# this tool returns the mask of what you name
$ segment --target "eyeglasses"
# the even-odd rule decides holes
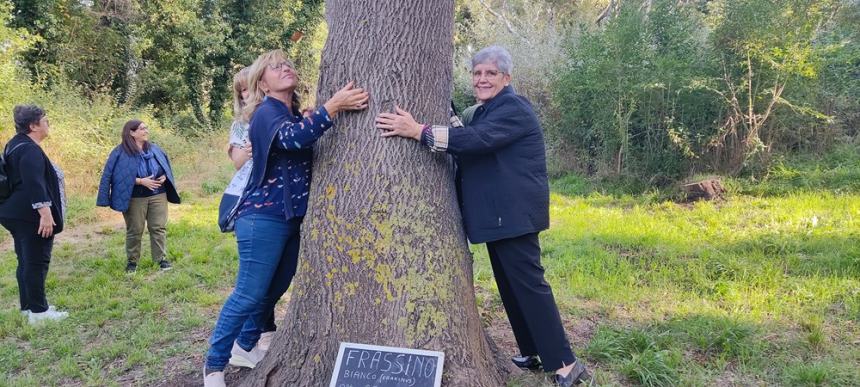
[[[482,77],[489,80],[497,78],[504,73],[497,70],[488,70],[484,71],[479,70],[472,72],[472,77],[474,80],[478,80],[482,78]]]
[[[269,69],[277,71],[278,70],[280,70],[285,67],[291,70],[292,70],[296,69],[292,62],[288,61],[284,61],[277,63],[268,65]]]

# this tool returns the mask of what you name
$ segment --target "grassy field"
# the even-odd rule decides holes
[[[679,204],[659,200],[660,193],[622,194],[574,176],[553,181],[552,229],[542,235],[544,263],[576,351],[594,368],[600,385],[855,385],[860,377],[860,158],[856,147],[846,147],[820,160],[801,160],[778,164],[765,179],[728,181],[732,193],[726,202]],[[186,204],[172,207],[167,242],[176,269],[162,274],[146,257],[136,276],[124,275],[122,216],[106,210],[91,210],[92,197],[73,198],[71,228],[58,239],[47,284],[50,302],[72,313],[67,321],[31,328],[17,311],[17,288],[14,277],[15,259],[6,237],[0,260],[0,385],[153,385],[198,370],[215,315],[233,283],[236,266],[233,236],[219,233],[213,221],[226,169],[204,177],[196,170],[183,171]],[[484,249],[475,246],[479,304],[484,315],[503,331],[507,328]],[[540,385],[539,377],[519,377],[513,385]]]

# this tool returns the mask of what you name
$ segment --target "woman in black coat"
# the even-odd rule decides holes
[[[385,137],[397,136],[415,139],[433,151],[450,153],[455,157],[457,168],[457,188],[465,231],[471,243],[486,243],[498,288],[520,351],[512,360],[519,367],[552,371],[559,386],[569,386],[591,380],[584,365],[575,356],[566,337],[551,288],[544,278],[538,234],[549,227],[549,191],[546,169],[544,140],[538,119],[528,99],[516,94],[510,85],[512,66],[510,54],[502,47],[492,46],[479,51],[472,59],[472,83],[479,105],[466,126],[454,127],[418,124],[408,112],[398,108],[395,113],[381,113],[376,120]]]
[[[12,193],[0,206],[0,222],[12,235],[18,262],[16,274],[19,288],[21,312],[27,316],[31,325],[48,320],[62,320],[69,313],[56,310],[46,301],[45,282],[55,235],[62,231],[65,208],[65,199],[62,171],[51,162],[39,144],[49,135],[50,127],[44,110],[35,105],[19,106],[14,107],[16,134],[7,144],[4,151],[6,170]]]

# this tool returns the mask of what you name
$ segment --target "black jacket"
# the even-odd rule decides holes
[[[549,227],[549,193],[543,133],[536,115],[529,101],[515,93],[509,85],[493,98],[477,108],[469,125],[461,128],[450,128],[447,151],[455,156],[458,169],[457,181],[460,204],[466,233],[471,243],[482,243],[515,237],[544,230]]]
[[[19,144],[24,144],[13,151],[6,160],[6,169],[12,189],[11,196],[0,205],[0,218],[7,219],[13,219],[38,223],[40,218],[37,210],[32,206],[38,203],[51,202],[50,208],[55,223],[54,234],[60,233],[63,229],[62,199],[61,201],[58,177],[49,159],[40,146],[28,136],[23,134],[16,134],[9,142],[6,147],[10,151]]]

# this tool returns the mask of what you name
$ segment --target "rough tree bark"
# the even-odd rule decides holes
[[[343,113],[336,118],[336,126],[320,140],[316,148],[310,210],[304,222],[299,272],[294,282],[287,315],[267,357],[243,380],[244,385],[319,386],[328,384],[340,341],[344,341],[444,351],[445,355],[445,386],[500,386],[511,369],[493,354],[493,345],[485,335],[475,302],[471,258],[464,237],[454,191],[452,165],[446,155],[434,155],[408,139],[382,139],[372,120],[381,110],[391,111],[395,103],[412,112],[419,121],[446,123],[451,88],[453,59],[453,0],[333,0],[325,2],[329,35],[322,56],[318,101],[324,101],[351,79],[371,93],[370,109],[359,113]]]

